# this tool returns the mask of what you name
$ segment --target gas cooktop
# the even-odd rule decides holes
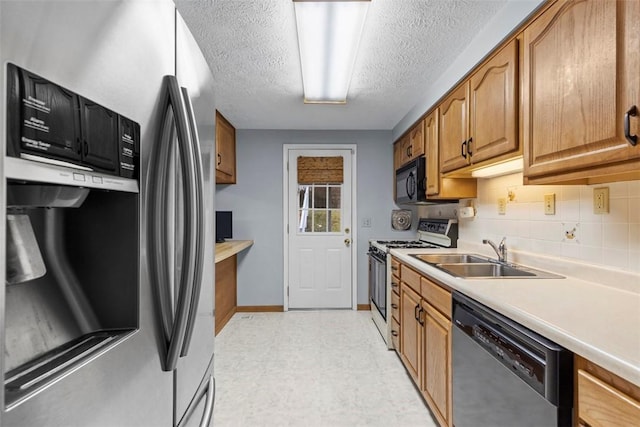
[[[377,240],[376,243],[382,246],[389,248],[433,248],[438,247],[431,244],[418,240],[409,240],[405,241],[401,240]]]
[[[421,218],[418,225],[417,239],[397,240],[377,240],[371,241],[370,245],[379,249],[379,250],[389,252],[390,249],[421,248],[451,248],[457,246],[458,233],[457,220],[453,219],[435,219]]]

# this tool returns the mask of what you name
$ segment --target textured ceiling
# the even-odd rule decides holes
[[[506,0],[372,0],[370,5],[346,105],[303,105],[302,82],[296,36],[295,17],[292,0],[175,0],[177,7],[200,46],[213,72],[216,87],[217,107],[238,129],[392,129],[421,99],[421,92],[450,65],[488,20],[506,4]]]

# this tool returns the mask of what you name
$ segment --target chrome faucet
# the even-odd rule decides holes
[[[506,236],[505,238],[504,236],[499,245],[497,245],[493,242],[492,241],[487,239],[483,239],[483,244],[489,244],[494,250],[497,253],[498,257],[498,261],[502,263],[507,263],[507,249],[505,241],[506,241]]]

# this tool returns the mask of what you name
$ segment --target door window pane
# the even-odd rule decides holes
[[[331,208],[340,208],[341,206],[341,187],[337,186],[333,186],[328,188],[329,194],[329,202],[328,207]]]
[[[329,232],[340,232],[341,230],[341,210],[337,210],[333,209],[335,210],[328,210],[329,218],[328,220],[330,228]]]
[[[327,210],[315,210],[315,208],[313,212],[314,223],[313,228],[314,232],[327,232]]]
[[[298,193],[299,200],[299,204],[298,207],[301,208],[305,208],[305,209],[310,207],[309,204],[311,200],[311,196],[314,189],[310,186],[299,186]]]
[[[326,186],[317,186],[315,187],[314,196],[314,203],[313,207],[316,209],[321,208],[326,208],[327,206],[327,190]]]
[[[312,220],[309,216],[309,210],[307,209],[301,209],[298,213],[298,231],[301,232],[311,232],[312,230]]]
[[[334,184],[311,184],[298,186],[298,220],[297,229],[299,233],[338,233],[342,231],[341,214],[341,204],[342,186]]]

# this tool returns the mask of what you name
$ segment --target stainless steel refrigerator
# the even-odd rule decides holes
[[[0,272],[6,279],[0,291],[0,341],[5,345],[0,361],[5,386],[0,389],[0,426],[210,426],[215,390],[213,375],[214,315],[214,243],[212,162],[215,139],[215,103],[211,73],[195,41],[170,0],[98,1],[0,1],[0,98],[3,106],[0,121],[0,190],[1,216],[7,227],[0,227]],[[139,165],[134,178],[115,177],[92,168],[22,156],[8,156],[11,110],[8,101],[12,67],[38,75],[139,125]],[[30,117],[30,124],[47,132],[45,121]],[[40,114],[48,114],[45,107],[33,104]]]

